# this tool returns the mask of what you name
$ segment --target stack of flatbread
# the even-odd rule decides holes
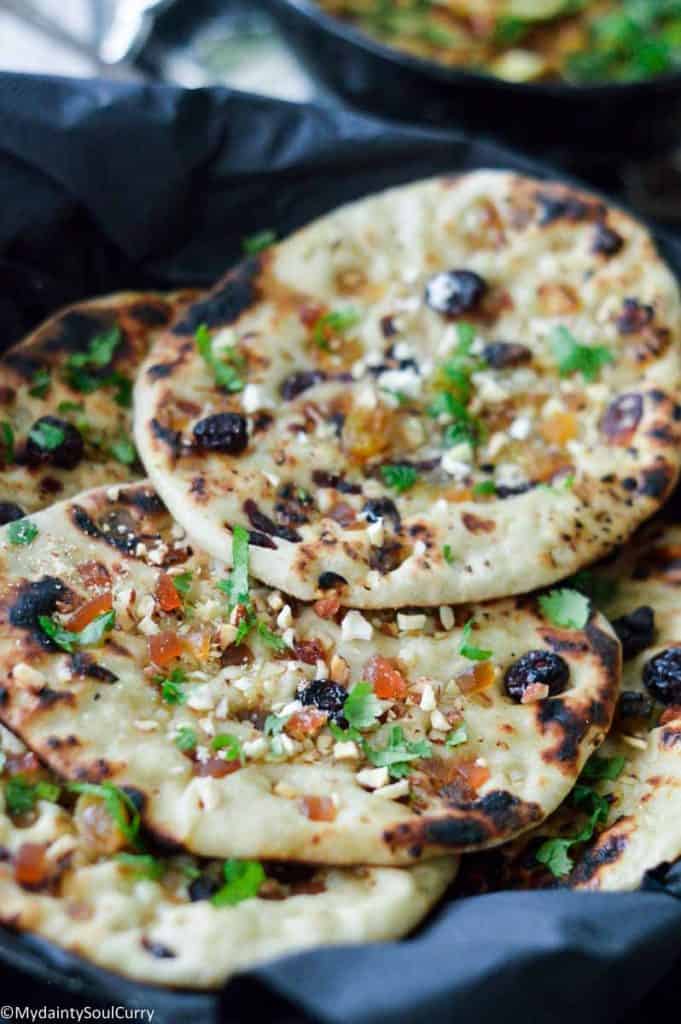
[[[675,489],[681,453],[681,302],[676,282],[641,225],[591,195],[507,173],[483,172],[403,186],[342,208],[275,245],[266,233],[248,242],[249,255],[207,294],[121,295],[71,306],[6,353],[0,363],[0,919],[137,980],[205,989],[264,959],[322,944],[388,939],[408,934],[454,883],[457,895],[513,886],[636,889],[645,873],[681,856],[681,529],[657,512]]]

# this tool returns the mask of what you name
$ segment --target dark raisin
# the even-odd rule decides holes
[[[600,422],[600,429],[611,442],[625,446],[629,444],[641,420],[643,413],[643,399],[640,393],[628,393],[619,396],[609,405]]]
[[[141,945],[150,955],[157,959],[166,959],[175,958],[177,954],[168,947],[163,944],[150,939],[144,935],[141,941]]]
[[[532,351],[526,346],[521,344],[498,341],[487,344],[484,348],[482,354],[485,361],[490,368],[499,369],[514,367],[529,363],[532,358]]]
[[[361,485],[350,482],[338,475],[324,470],[314,470],[312,474],[312,480],[319,488],[330,488],[335,489],[344,494],[361,494]]]
[[[243,504],[243,509],[255,531],[261,534],[275,536],[288,541],[296,543],[302,540],[301,535],[295,530],[283,524],[277,523],[263,512],[259,508],[253,499],[247,499]]]
[[[284,400],[291,400],[295,398],[318,383],[326,379],[326,375],[318,371],[299,371],[292,374],[283,380],[280,386],[280,394]]]
[[[401,528],[401,519],[397,508],[393,500],[387,497],[376,499],[368,499],[361,510],[368,522],[373,523],[385,518],[390,519],[396,532],[399,532]]]
[[[616,255],[623,247],[624,241],[621,235],[603,223],[599,222],[596,226],[592,246],[592,253],[608,256]]]
[[[248,445],[248,431],[246,419],[238,413],[227,412],[212,415],[198,422],[193,429],[193,433],[196,445],[203,450],[215,451],[233,455],[242,453]]]
[[[457,316],[475,308],[486,293],[487,285],[484,279],[474,272],[466,270],[452,270],[439,273],[430,278],[425,288],[425,301],[430,308],[439,313],[446,316]]]
[[[84,453],[84,444],[82,436],[77,428],[73,424],[53,416],[45,416],[38,419],[33,425],[26,442],[26,459],[30,465],[49,464],[61,469],[70,470],[75,468],[81,461]],[[61,440],[53,447],[44,446],[33,438],[39,435],[41,428],[45,428],[60,432]]]
[[[304,706],[313,706],[320,710],[328,713],[329,719],[344,727],[346,723],[342,713],[345,702],[348,696],[346,689],[333,681],[325,679],[311,681],[310,685],[298,687],[296,695]]]
[[[504,679],[505,687],[510,698],[519,703],[529,686],[536,684],[548,685],[550,697],[562,693],[568,684],[570,671],[567,663],[561,656],[547,650],[533,650],[523,655],[507,669]]]
[[[0,502],[0,525],[4,525],[8,523],[13,522],[24,517],[25,513],[23,509],[18,505],[11,502]]]
[[[200,877],[193,880],[188,887],[188,894],[191,901],[196,902],[210,899],[220,887],[220,883],[216,880],[207,875],[201,875]]]
[[[640,331],[651,323],[654,317],[654,310],[652,306],[641,304],[636,298],[626,298],[623,303],[623,309],[616,322],[619,333],[625,335],[636,333]]]
[[[622,645],[624,659],[628,660],[636,656],[652,644],[655,626],[653,609],[648,606],[640,606],[632,612],[611,621],[612,625]]]
[[[341,575],[332,571],[325,571],[318,576],[318,585],[319,589],[324,590],[332,589],[338,587],[343,586],[347,584],[347,580]]]
[[[661,652],[646,663],[643,672],[643,683],[654,698],[666,705],[681,705],[681,648],[670,648]]]
[[[638,691],[623,691],[619,697],[617,705],[617,717],[623,721],[629,721],[633,719],[640,720],[644,720],[648,718],[652,712],[653,707],[651,699],[645,693]]]

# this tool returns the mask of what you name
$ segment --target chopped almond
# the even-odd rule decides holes
[[[541,683],[531,683],[524,690],[521,699],[521,704],[528,704],[543,700],[549,695],[549,689],[548,685]]]

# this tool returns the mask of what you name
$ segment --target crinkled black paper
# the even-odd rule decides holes
[[[117,289],[209,283],[240,255],[242,238],[265,228],[284,234],[334,206],[379,188],[444,171],[459,172],[482,166],[511,167],[541,175],[552,173],[518,156],[469,138],[389,125],[348,112],[306,108],[217,89],[187,92],[171,88],[0,75],[0,320],[6,346],[62,303]],[[75,997],[156,1009],[155,1024],[203,1024],[213,1020],[292,1022],[305,1018],[332,1024],[508,1024],[592,1024],[616,1021],[664,977],[681,955],[681,888],[678,871],[650,879],[644,891],[630,894],[500,893],[444,905],[412,939],[401,943],[309,952],[277,962],[231,982],[219,996],[167,992],[134,984],[90,966],[35,939],[0,932],[2,1003],[12,1002],[11,980],[14,970],[59,988]],[[681,244],[670,238],[660,240],[666,255],[681,276]]]

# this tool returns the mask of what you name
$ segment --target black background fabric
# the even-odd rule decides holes
[[[445,135],[387,124],[344,111],[302,107],[216,89],[186,92],[168,87],[75,81],[0,74],[0,348],[8,345],[62,303],[117,289],[209,284],[239,256],[243,237],[266,228],[284,234],[336,205],[382,187],[441,172],[459,172],[482,166],[510,167],[549,177],[554,173],[515,154],[456,134]],[[413,1024],[417,1022],[591,1024],[621,1020],[625,1012],[648,1018],[652,1005],[639,1002],[658,982],[662,996],[678,972],[681,943],[681,882],[676,876],[633,894],[503,893],[444,904],[408,942],[312,952],[282,960],[233,980],[218,996],[167,992],[129,983],[33,939],[0,931],[0,1003],[71,1005],[112,1002],[156,1009],[155,1024],[207,1024],[217,1018],[233,1022],[265,1019],[282,1024],[306,1019],[331,1024]],[[657,234],[666,256],[681,277],[681,243]]]

